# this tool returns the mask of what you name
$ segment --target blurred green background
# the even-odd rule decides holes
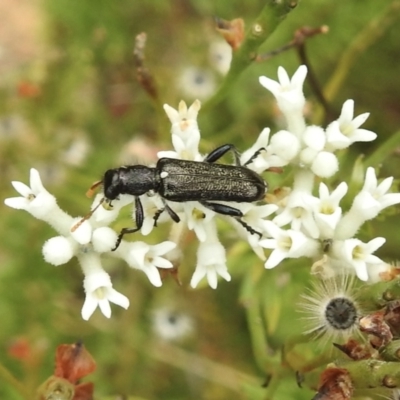
[[[226,19],[243,18],[248,27],[265,5],[261,0],[141,0],[2,0],[0,7],[0,198],[17,196],[9,181],[28,182],[30,167],[38,168],[47,189],[56,196],[61,207],[74,216],[86,214],[92,202],[85,197],[86,190],[106,169],[138,160],[153,162],[159,149],[171,149],[170,124],[161,106],[166,102],[176,109],[181,98],[190,104],[197,97],[205,103],[223,81],[223,65],[230,52],[215,29],[214,16]],[[295,306],[309,281],[309,264],[291,262],[267,271],[245,243],[237,242],[228,225],[221,222],[221,236],[228,249],[228,267],[233,279],[231,283],[221,282],[215,291],[206,286],[193,291],[188,285],[195,266],[196,241],[192,235],[188,236],[180,272],[181,287],[167,275],[162,288],[154,288],[142,273],[130,269],[119,260],[103,260],[116,289],[129,297],[131,305],[127,312],[114,306],[112,318],[108,320],[97,310],[88,323],[79,317],[83,301],[82,274],[75,259],[58,269],[44,262],[40,251],[44,241],[55,235],[50,227],[25,213],[8,208],[3,203],[1,212],[0,277],[0,362],[28,388],[34,388],[52,374],[55,347],[59,344],[82,340],[97,362],[99,369],[88,379],[95,383],[96,399],[120,395],[138,396],[144,399],[311,399],[313,391],[297,388],[293,368],[287,368],[273,397],[267,397],[263,384],[268,370],[279,364],[281,345],[303,330]],[[338,70],[344,78],[330,99],[330,105],[337,116],[345,99],[355,99],[356,113],[372,112],[364,127],[379,134],[376,142],[354,145],[345,155],[337,182],[347,179],[359,154],[370,155],[396,133],[400,127],[399,94],[400,29],[398,8],[388,12],[386,7],[399,2],[368,0],[302,0],[261,49],[266,53],[287,44],[299,27],[328,25],[329,33],[311,38],[306,45],[309,61],[323,89]],[[257,81],[260,75],[276,78],[277,67],[282,64],[291,76],[300,62],[295,50],[291,49],[265,62],[254,63],[239,77],[223,102],[200,113],[201,149],[204,153],[228,141],[243,150],[251,146],[263,128],[281,129],[273,98]],[[398,214],[393,218],[378,221],[359,234],[364,239],[385,235],[387,242],[378,255],[386,260],[398,259]],[[156,83],[158,98],[153,100],[138,82],[133,56],[135,36],[146,31],[145,63]],[[382,163],[381,176],[399,176],[398,151],[395,146],[373,161],[375,167]],[[10,355],[10,345],[22,339],[28,342],[32,352],[29,362],[18,361]],[[306,82],[305,92],[310,104],[309,119],[318,124],[315,95]],[[0,380],[0,399],[21,399],[14,388]],[[147,240],[152,243],[167,239],[169,224],[157,230]],[[128,211],[112,226],[117,230],[126,225],[130,216]],[[266,177],[272,188],[279,183],[279,176]],[[301,354],[307,362],[308,349]]]

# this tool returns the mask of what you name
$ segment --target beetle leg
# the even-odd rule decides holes
[[[241,219],[239,218],[235,218],[249,233],[258,235],[261,240],[262,237],[262,233],[254,229],[249,225]]]
[[[162,209],[158,209],[153,218],[154,220],[154,227],[157,227],[157,222],[160,216],[163,212],[166,209],[164,208],[160,208]]]
[[[229,206],[223,204],[206,202],[200,202],[202,205],[210,209],[215,212],[220,214],[234,217],[246,230],[252,234],[256,234],[261,238],[263,234],[259,232],[254,229],[240,218],[243,217],[243,214],[239,209]]]
[[[163,203],[165,204],[165,209],[168,213],[171,218],[174,222],[178,223],[180,222],[180,218],[179,217],[172,208],[171,209],[167,203]]]
[[[157,222],[161,214],[166,210],[169,215],[174,222],[179,223],[180,221],[180,219],[178,215],[168,206],[166,202],[164,202],[164,208],[160,209],[155,213],[154,218],[154,224],[155,228],[157,226]]]
[[[231,150],[233,153],[235,161],[236,166],[241,166],[240,160],[239,153],[234,145],[230,144],[226,144],[217,148],[207,155],[203,162],[207,162],[212,163],[219,159],[229,151]]]
[[[115,251],[119,246],[125,234],[132,233],[139,231],[142,227],[144,218],[143,208],[139,197],[135,195],[135,211],[136,227],[134,228],[123,228],[118,236],[115,246],[111,251]]]
[[[244,165],[245,166],[249,165],[250,163],[254,161],[254,159],[258,157],[258,155],[260,155],[262,151],[266,151],[267,150],[263,147],[261,148],[259,148],[250,158]]]
[[[239,209],[223,204],[202,201],[201,204],[209,209],[210,209],[215,212],[220,214],[239,218],[243,216],[243,214]]]

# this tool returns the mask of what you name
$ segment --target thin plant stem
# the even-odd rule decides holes
[[[400,11],[400,0],[394,0],[388,5],[378,17],[370,21],[358,35],[344,52],[338,61],[336,69],[324,89],[324,94],[327,101],[331,102],[339,91],[352,67],[362,53],[382,36],[387,29],[395,22],[399,15]]]
[[[16,390],[23,398],[27,400],[31,400],[32,396],[28,393],[24,386],[11,374],[9,370],[5,368],[3,364],[0,363],[0,380],[8,384]]]
[[[278,26],[289,13],[293,9],[297,6],[298,0],[285,0],[281,1],[271,0],[267,0],[263,9],[247,31],[244,40],[237,51],[233,55],[230,69],[219,89],[212,98],[207,101],[203,107],[203,112],[211,109],[221,102],[228,94],[231,88],[237,80],[240,74],[253,62],[257,59],[258,49]]]

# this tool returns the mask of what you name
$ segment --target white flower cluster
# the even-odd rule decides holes
[[[300,66],[291,80],[283,68],[278,69],[279,83],[262,76],[259,82],[274,94],[287,124],[287,129],[279,131],[270,138],[270,129],[264,128],[255,144],[240,156],[240,163],[260,174],[269,169],[291,165],[294,173],[293,188],[280,188],[280,195],[268,195],[273,204],[228,203],[243,213],[242,221],[263,236],[252,234],[234,219],[229,218],[241,236],[246,239],[259,257],[265,261],[265,268],[273,268],[286,258],[308,257],[313,261],[312,272],[321,274],[325,278],[340,273],[345,269],[353,270],[362,281],[377,279],[379,273],[389,267],[373,253],[385,242],[385,238],[377,238],[365,243],[353,237],[364,222],[377,216],[382,209],[400,202],[400,193],[387,193],[394,179],[388,178],[378,184],[374,168],[368,168],[363,188],[355,198],[349,211],[343,214],[339,203],[348,190],[345,181],[330,193],[326,185],[320,182],[318,198],[312,194],[315,178],[329,178],[338,171],[338,160],[334,152],[345,148],[357,141],[373,141],[376,137],[375,133],[359,128],[369,114],[353,117],[354,102],[350,100],[344,103],[340,117],[325,129],[317,126],[307,126],[303,114],[305,102],[302,88],[307,71],[305,66]],[[102,267],[100,258],[103,253],[124,259],[129,266],[144,271],[153,285],[162,286],[158,268],[172,268],[169,252],[176,248],[176,243],[168,241],[155,245],[149,245],[143,242],[122,242],[116,251],[112,251],[118,235],[108,225],[114,221],[122,207],[133,202],[133,196],[124,195],[114,202],[111,210],[99,206],[89,219],[73,218],[59,208],[54,197],[43,187],[38,172],[31,169],[31,188],[20,182],[11,183],[22,197],[5,199],[5,203],[11,207],[28,211],[35,217],[48,223],[61,235],[48,240],[43,247],[43,254],[46,261],[55,265],[64,264],[76,255],[83,270],[86,297],[81,316],[87,320],[98,306],[106,317],[111,316],[110,301],[127,309],[130,300],[113,289],[110,277]],[[196,201],[182,203],[168,202],[169,206],[177,213],[182,224],[195,233],[199,241],[196,268],[191,280],[191,286],[196,287],[200,280],[206,277],[210,286],[216,289],[218,275],[229,282],[231,278],[226,265],[226,252],[218,237],[215,219],[216,213]],[[197,161],[203,161],[206,157],[199,152],[200,132],[196,121],[201,102],[195,101],[189,108],[181,101],[178,111],[165,104],[165,110],[172,124],[172,143],[175,151],[160,151],[157,156]],[[140,196],[145,218],[140,232],[144,237],[152,231],[156,216],[158,224],[170,220],[167,213],[158,213],[165,206],[158,194],[151,193]],[[99,205],[103,196],[97,195],[92,206]],[[264,248],[272,250],[266,258]]]

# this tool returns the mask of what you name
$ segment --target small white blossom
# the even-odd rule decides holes
[[[365,122],[369,115],[369,113],[362,114],[354,118],[354,100],[347,100],[343,105],[341,114],[337,120],[333,122],[328,126],[326,131],[329,148],[334,150],[346,148],[354,142],[366,142],[375,140],[377,136],[374,132],[358,128]]]
[[[301,230],[303,227],[311,238],[318,238],[319,234],[319,230],[314,218],[313,207],[316,201],[314,197],[309,194],[309,193],[297,190],[293,190],[290,194],[288,198],[286,207],[273,220],[274,223],[280,227],[289,224],[293,230]]]
[[[219,241],[210,239],[210,240],[204,242],[200,242],[197,254],[197,265],[191,280],[190,284],[194,289],[205,276],[211,288],[216,289],[218,282],[218,275],[227,281],[232,280],[226,266],[226,256],[225,249]]]
[[[391,186],[393,181],[392,177],[386,178],[379,185],[378,183],[375,171],[371,166],[367,170],[364,185],[361,191],[355,198],[351,208],[347,214],[342,219],[339,223],[336,232],[336,237],[342,239],[352,238],[364,222],[375,217],[384,209],[392,205],[400,203],[400,193],[387,193]]]
[[[313,207],[315,219],[322,237],[320,238],[325,239],[332,238],[336,227],[342,216],[342,209],[338,205],[347,192],[347,184],[343,182],[334,190],[330,194],[328,187],[321,181],[319,188],[319,197]]]
[[[189,230],[193,230],[195,232],[197,237],[200,242],[204,242],[207,238],[210,229],[216,230],[215,224],[213,220],[215,213],[198,202],[186,202],[183,207],[186,218],[187,225]]]
[[[189,140],[190,136],[195,136],[200,142],[200,134],[197,122],[197,116],[199,111],[201,107],[201,102],[197,100],[188,108],[185,102],[183,101],[180,102],[177,110],[166,104],[164,105],[164,109],[172,125],[172,135],[176,135],[181,137],[185,142]]]
[[[109,303],[111,302],[126,309],[129,307],[129,299],[114,289],[113,289],[110,277],[97,263],[96,258],[91,257],[91,260],[87,260],[84,264],[85,265],[84,272],[85,273],[84,286],[86,297],[81,313],[84,320],[88,320],[98,306],[105,317],[110,318],[111,316],[111,308]]]
[[[369,241],[368,243],[364,243],[358,239],[353,238],[346,240],[343,242],[335,241],[332,246],[332,252],[337,259],[341,259],[348,263],[349,267],[354,268],[356,274],[361,281],[368,281],[368,267],[371,265],[384,263],[383,261],[376,256],[372,254],[385,243],[386,239],[381,237],[379,237]]]
[[[319,243],[315,240],[308,237],[299,231],[289,230],[284,230],[275,225],[272,221],[265,221],[265,227],[272,239],[265,239],[260,241],[261,246],[272,250],[272,252],[267,260],[265,264],[265,268],[270,269],[275,267],[286,258],[298,258],[304,256],[312,258],[318,254],[319,248]]]
[[[15,209],[22,209],[28,212],[33,216],[48,223],[61,234],[67,233],[72,222],[72,218],[58,207],[55,197],[48,192],[44,187],[41,181],[39,173],[37,170],[32,168],[30,171],[30,187],[21,182],[13,181],[12,184],[21,197],[6,198],[4,202],[6,205]]]
[[[200,100],[196,100],[188,109],[185,102],[180,101],[178,111],[166,104],[164,105],[164,109],[172,124],[172,140],[175,151],[162,151],[158,152],[158,157],[161,158],[165,157],[170,158],[184,159],[197,161],[201,161],[202,157],[199,152],[200,133],[197,122],[197,116],[201,106]]]
[[[164,255],[175,248],[176,244],[170,241],[166,241],[156,245],[151,246],[144,242],[126,242],[121,244],[115,253],[122,257],[131,267],[142,270],[147,276],[150,281],[154,286],[158,287],[163,286],[158,268],[168,269],[173,267],[173,264],[162,255]]]
[[[297,70],[291,80],[284,68],[280,67],[278,69],[278,82],[264,76],[260,77],[259,80],[260,84],[270,91],[275,96],[279,108],[285,116],[288,126],[288,130],[295,134],[297,136],[301,134],[305,127],[305,123],[303,115],[303,109],[305,104],[305,100],[303,92],[303,86],[307,73],[307,68],[305,65],[301,65]]]

